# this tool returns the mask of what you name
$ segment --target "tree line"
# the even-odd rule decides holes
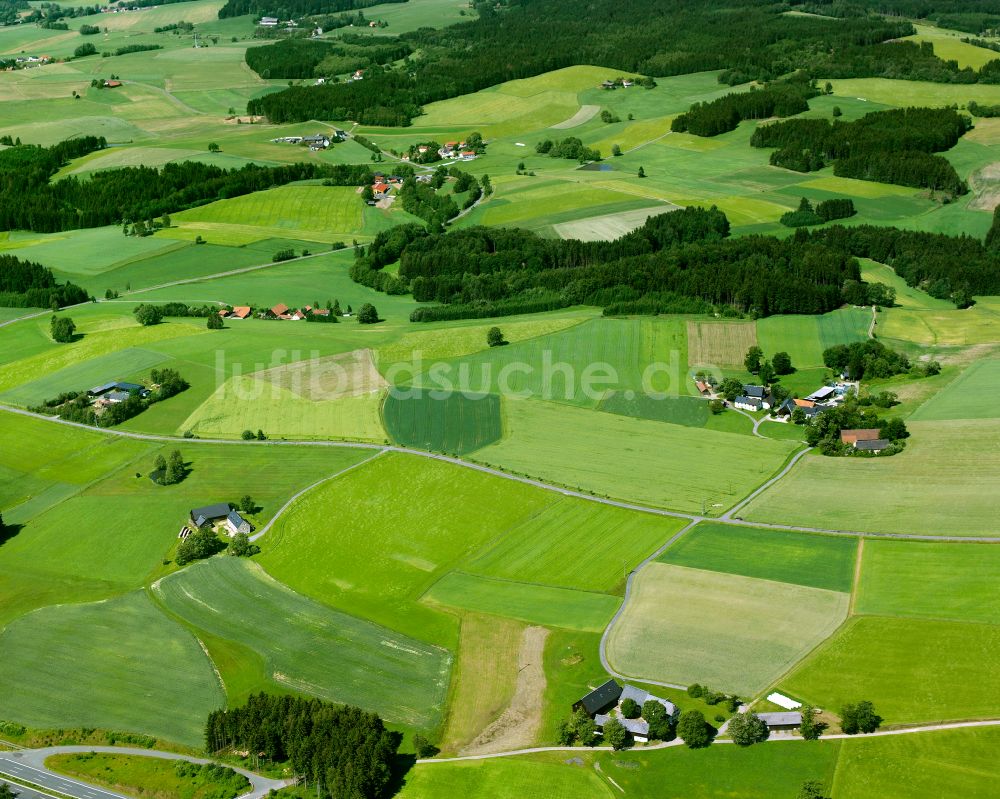
[[[758,126],[751,138],[751,146],[778,148],[769,156],[772,165],[805,172],[821,169],[830,161],[834,161],[834,175],[941,190],[956,194],[967,194],[968,188],[947,159],[933,154],[952,148],[971,127],[971,119],[953,109],[907,108],[870,113],[852,122],[820,119],[796,119]]]
[[[655,0],[595,0],[582,15],[577,7],[557,0],[534,0],[530,2],[477,3],[478,18],[437,30],[426,28],[400,35],[399,40],[421,54],[419,59],[406,58],[397,68],[372,68],[362,81],[314,86],[296,86],[249,101],[248,111],[279,123],[317,119],[351,119],[367,125],[408,126],[425,104],[478,91],[496,84],[578,64],[600,64],[629,75],[666,76],[729,68],[728,81],[772,80],[797,69],[813,68],[817,54],[870,46],[915,32],[909,22],[871,17],[842,20],[787,16],[783,6],[761,2],[737,3],[733,0],[680,0],[667,6]]]
[[[928,19],[940,27],[977,33],[1000,28],[1000,3],[995,0],[789,0],[788,4],[802,11],[840,18],[863,16],[873,13],[902,16],[917,19]]]
[[[75,148],[70,140],[46,149],[22,144],[0,152],[0,230],[24,229],[47,233],[65,230],[150,220],[165,214],[306,179],[324,178],[328,185],[364,185],[372,181],[372,172],[367,166],[347,165],[296,164],[268,167],[251,164],[228,170],[212,165],[189,161],[167,164],[159,168],[140,166],[99,171],[82,179],[73,175],[51,183],[50,178],[72,158],[98,148],[84,145]]]
[[[766,88],[728,94],[709,102],[694,104],[688,112],[679,115],[671,122],[671,130],[675,132],[687,132],[695,135],[708,137],[734,130],[741,120],[792,116],[808,110],[808,99],[817,95],[818,91],[807,78],[770,84]]]
[[[366,8],[383,3],[402,3],[408,0],[228,0],[217,13],[220,19],[246,15],[263,16],[274,16],[282,20],[295,19],[312,15],[336,13]]]
[[[208,715],[205,731],[206,749],[214,754],[227,750],[248,750],[276,764],[288,764],[294,774],[305,780],[307,788],[314,786],[318,796],[339,799],[381,799],[389,796],[393,765],[401,737],[398,733],[387,730],[378,715],[350,706],[284,695],[276,696],[261,693],[250,697],[242,707],[214,711]]]
[[[50,270],[38,263],[22,260],[12,255],[0,253],[0,306],[25,308],[36,307],[55,309],[88,301],[89,297],[86,291],[70,282],[62,283],[57,281]]]
[[[296,38],[285,39],[274,44],[248,48],[244,56],[247,65],[265,79],[281,78],[294,79],[329,78],[335,75],[359,69],[368,69],[378,65],[400,60],[412,53],[411,46],[396,39],[344,35],[338,42]]]

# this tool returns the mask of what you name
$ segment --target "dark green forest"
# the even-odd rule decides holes
[[[69,282],[62,284],[57,281],[50,270],[37,263],[22,260],[8,254],[0,254],[0,307],[37,307],[41,308],[60,307],[86,302],[89,298],[85,290]]]
[[[965,194],[969,189],[948,160],[934,154],[952,148],[971,126],[971,119],[952,109],[908,108],[869,113],[861,119],[850,122],[820,119],[796,119],[758,126],[751,138],[751,146],[779,148],[771,154],[770,164],[803,172],[818,170],[834,160],[834,175],[946,191],[953,194]]]
[[[407,2],[407,0],[228,0],[218,13],[219,18],[227,18],[251,14],[256,17],[273,16],[282,20],[297,19],[306,16],[335,13],[360,9],[383,3],[396,3]]]
[[[393,764],[400,742],[400,733],[388,731],[379,716],[351,706],[333,704],[325,701],[260,693],[250,697],[244,706],[210,713],[206,725],[206,749],[213,753],[234,749],[259,753],[274,764],[289,764],[292,773],[303,776],[307,787],[314,788],[317,796],[338,799],[379,799],[389,796]]]
[[[249,164],[238,169],[226,169],[196,162],[169,163],[160,168],[144,167],[126,167],[96,172],[84,179],[68,176],[54,183],[49,180],[68,160],[106,146],[102,138],[86,137],[61,143],[49,148],[22,145],[0,150],[0,230],[31,230],[44,233],[150,220],[160,216],[221,199],[234,197],[300,180],[322,178],[336,185],[363,185],[372,181],[371,168],[361,165],[334,165],[300,164],[266,167]]]

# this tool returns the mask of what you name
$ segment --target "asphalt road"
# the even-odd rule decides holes
[[[0,778],[0,786],[7,785],[18,797],[18,799],[53,799],[50,795],[39,792],[16,783],[8,783]]]
[[[67,777],[61,776],[47,770],[36,768],[20,761],[23,752],[0,753],[0,773],[79,799],[123,799],[122,795],[91,786]],[[47,795],[12,783],[12,789],[20,794],[21,799],[52,799]]]

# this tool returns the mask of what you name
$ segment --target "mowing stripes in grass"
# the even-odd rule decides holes
[[[390,390],[383,406],[383,415],[386,428],[397,443],[405,446],[460,455],[468,453],[499,440],[503,436],[499,397],[492,394],[470,394],[454,392],[438,399],[428,391]]]
[[[490,576],[599,591],[610,590],[624,581],[626,572],[664,543],[686,524],[686,520],[638,513],[602,504],[571,498],[563,498],[503,535],[497,543],[464,568],[469,571]]]
[[[671,423],[692,427],[703,427],[709,419],[709,403],[702,398],[682,396],[659,398],[641,393],[615,391],[608,396],[598,406],[599,410],[620,415]]]
[[[440,721],[449,674],[450,656],[443,650],[363,620],[329,609],[296,593],[267,575],[257,564],[236,558],[217,557],[160,580],[154,587],[155,594],[171,612],[218,637],[241,643],[264,657],[271,681],[282,688],[375,711],[388,720],[422,728],[434,728]]]
[[[688,322],[688,335],[689,363],[693,365],[728,367],[741,366],[748,349],[758,343],[756,328],[753,322]]]
[[[860,613],[983,622],[1000,624],[1000,592],[995,588],[1000,574],[1000,547],[994,545],[868,540],[865,545],[856,611]]]
[[[821,707],[835,709],[861,698],[871,700],[888,724],[984,718],[995,718],[1000,711],[1000,682],[995,677],[1000,651],[1000,626],[971,623],[863,616],[853,618],[834,638],[810,657],[779,685],[791,695],[803,698]]]
[[[478,612],[501,616],[533,624],[594,632],[603,630],[621,603],[619,598],[599,593],[476,576],[460,572],[452,572],[436,583],[424,597],[425,601]]]
[[[684,683],[702,682],[747,696],[759,692],[834,631],[847,615],[848,594],[652,562],[637,574],[629,604],[610,633],[607,656],[616,670],[633,677]]]
[[[658,558],[660,562],[835,591],[850,592],[857,544],[852,538],[803,534],[703,522],[687,533]]]
[[[866,339],[872,317],[870,308],[864,307],[851,307],[826,314],[818,318],[820,345],[823,350],[838,344],[845,344]]]
[[[224,704],[224,694],[210,662],[194,637],[181,626],[165,617],[142,591],[92,604],[55,606],[38,610],[11,623],[0,637],[0,648],[4,653],[4,667],[0,672],[0,692],[5,717],[35,727],[95,727],[146,733],[188,745],[201,743],[205,715]]]

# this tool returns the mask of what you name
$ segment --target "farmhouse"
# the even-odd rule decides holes
[[[711,393],[711,386],[707,383],[699,380],[695,380],[695,385],[697,389],[701,395],[706,396]]]
[[[469,150],[465,151],[462,151],[460,156],[461,160],[465,161],[474,160],[476,157],[476,152]]]
[[[775,712],[761,713],[755,714],[768,725],[769,730],[777,731],[798,729],[802,722],[802,716],[800,712],[788,711],[786,712]]]
[[[744,385],[744,395],[750,398],[759,400],[762,408],[769,409],[771,406],[769,399],[770,390],[765,386],[751,385]]]
[[[818,407],[813,401],[794,398],[787,398],[775,412],[779,417],[791,417],[792,413],[797,409],[801,409],[807,418],[811,418],[816,416],[823,412],[824,408]]]
[[[122,86],[122,82],[119,80],[114,79],[110,80],[104,80],[103,85],[106,88],[116,88]]]
[[[231,509],[229,503],[218,503],[213,505],[192,509],[189,513],[190,525],[197,529],[201,529],[223,520],[229,535],[233,536],[239,533],[249,533],[253,530],[249,522],[242,518],[238,511]]]
[[[866,441],[871,441],[879,439],[879,429],[870,428],[868,429],[845,429],[841,430],[840,437],[842,443],[849,444],[856,446],[859,442]]]
[[[235,306],[229,314],[229,318],[242,319],[248,318],[252,311],[250,306]]]
[[[609,680],[572,705],[574,710],[582,709],[594,718],[595,723],[601,731],[610,718],[617,718],[637,742],[647,742],[649,737],[649,724],[644,718],[628,719],[620,713],[620,706],[626,699],[632,699],[641,709],[646,702],[653,700],[661,704],[669,717],[674,718],[678,715],[678,707],[668,700],[657,697],[631,685],[619,686],[615,680]]]
[[[289,312],[289,307],[283,303],[279,303],[266,311],[264,314],[270,318],[282,318]]]
[[[750,411],[759,411],[766,407],[762,401],[758,398],[746,396],[736,397],[733,404],[735,408]]]

